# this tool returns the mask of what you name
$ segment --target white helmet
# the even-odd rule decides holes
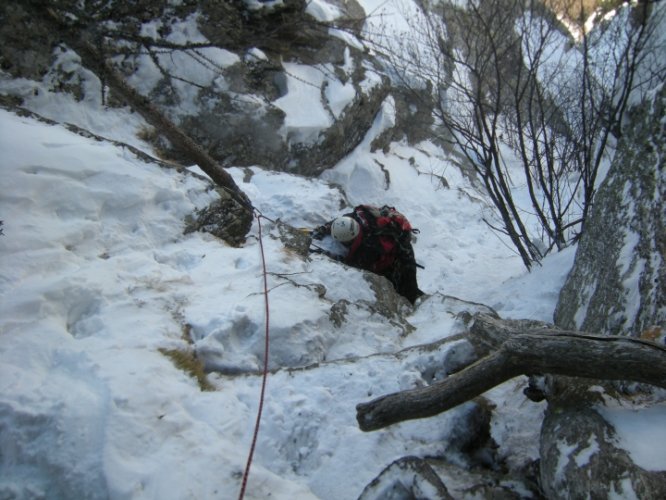
[[[360,224],[351,217],[343,216],[334,220],[331,226],[331,234],[334,239],[341,242],[348,242],[356,238],[360,231]]]

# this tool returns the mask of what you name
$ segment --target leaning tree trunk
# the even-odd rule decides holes
[[[226,194],[223,198],[224,207],[229,216],[228,231],[223,231],[219,235],[228,242],[235,245],[242,242],[249,231],[253,220],[252,204],[246,194],[241,190],[227,171],[195,142],[146,98],[129,85],[124,78],[105,58],[103,52],[87,39],[85,31],[69,26],[56,11],[50,8],[33,7],[34,17],[40,17],[56,31],[60,33],[65,41],[81,58],[83,65],[91,70],[114,91],[123,97],[137,112],[161,134],[202,169]]]
[[[495,347],[494,351],[462,370],[431,386],[386,395],[369,402],[357,405],[357,420],[361,429],[365,431],[376,430],[405,420],[430,417],[461,404],[518,375],[553,374],[596,379],[636,381],[666,388],[666,348],[655,343],[632,338],[599,336],[550,328],[525,329],[525,323],[501,320],[481,314],[476,317],[468,335],[471,343],[485,350]],[[530,327],[534,322],[527,322]]]

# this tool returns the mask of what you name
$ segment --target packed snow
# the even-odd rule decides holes
[[[454,339],[427,352],[413,347],[457,335],[466,329],[459,313],[491,307],[504,317],[551,321],[557,295],[572,264],[575,248],[553,255],[528,275],[506,238],[492,231],[483,219],[493,216],[488,200],[435,145],[394,143],[388,151],[369,151],[372,140],[393,122],[392,102],[388,100],[362,144],[339,164],[314,180],[257,167],[228,170],[259,212],[245,245],[235,249],[207,233],[184,233],[188,217],[218,197],[196,165],[182,171],[139,159],[129,148],[83,136],[56,124],[0,109],[0,217],[4,222],[0,245],[0,498],[129,498],[133,499],[236,498],[240,489],[259,404],[266,327],[261,246],[267,262],[270,346],[266,399],[246,495],[250,499],[356,498],[381,470],[404,455],[457,457],[449,438],[468,431],[464,424],[470,403],[432,418],[410,421],[367,434],[358,430],[354,406],[383,394],[424,385],[445,376],[447,365],[463,363],[472,356],[465,344]],[[360,203],[395,205],[421,232],[415,245],[420,287],[428,294],[405,316],[411,328],[375,312],[375,292],[362,273],[316,254],[305,260],[282,245],[276,220],[308,230]],[[91,132],[153,153],[136,135],[146,124],[130,110],[104,107],[99,80],[78,66],[77,57],[63,50],[57,61],[86,83],[88,91],[81,101],[50,91],[50,74],[41,82],[0,78],[0,92],[22,97],[25,107],[48,119],[72,123]],[[532,403],[521,394],[526,381],[521,376],[486,393],[493,404],[492,436],[503,459],[518,466],[538,458],[538,437],[545,404]],[[356,96],[347,85],[332,81],[316,114],[303,114],[301,80],[322,84],[326,71],[291,64],[287,93],[280,103],[294,132],[311,139]],[[655,439],[628,426],[629,414],[614,414],[621,441],[639,459],[664,460],[664,452],[653,448]],[[176,350],[194,354],[205,363],[212,390],[201,390],[198,380],[176,366],[167,353]],[[157,70],[146,64],[136,75],[148,87],[155,81]],[[326,18],[337,14],[318,1],[311,9]],[[222,65],[236,61],[223,51],[208,55]],[[656,422],[666,416],[663,406],[642,417]],[[198,73],[197,62],[187,55],[190,74]],[[178,33],[192,34],[186,23]]]
[[[655,446],[655,443],[666,442],[666,430],[663,425],[666,418],[666,409],[663,405],[646,408],[634,408],[616,404],[605,405],[600,411],[604,418],[612,424],[616,432],[618,442],[621,448],[628,450],[632,460],[638,465],[646,470],[653,471],[661,471],[666,470],[666,454],[660,446]]]
[[[210,203],[216,196],[204,178],[140,161],[128,149],[74,134],[63,127],[0,111],[2,187],[2,334],[0,346],[0,422],[4,460],[0,480],[2,495],[26,498],[48,490],[56,497],[179,498],[235,497],[252,436],[261,380],[255,373],[263,363],[264,315],[257,221],[245,246],[235,249],[205,233],[183,234],[186,216]],[[389,353],[461,332],[464,327],[456,314],[475,306],[444,297],[449,295],[512,310],[521,302],[535,305],[530,314],[547,321],[571,257],[545,273],[541,281],[523,273],[520,261],[481,220],[484,204],[454,167],[447,170],[448,190],[430,173],[432,153],[397,144],[393,152],[369,154],[367,143],[327,176],[344,186],[351,202],[389,203],[398,206],[421,231],[416,246],[417,258],[425,267],[419,283],[429,295],[409,317],[416,330],[410,333],[369,311],[375,295],[362,273],[317,255],[306,261],[283,247],[272,219],[309,229],[340,213],[344,198],[329,182],[251,168],[230,170],[261,213],[270,289],[270,368],[279,370],[269,376],[266,403],[247,498],[353,498],[387,465],[404,454],[437,455],[447,454],[446,443],[467,409],[465,405],[434,418],[402,424],[370,434],[358,430],[354,405],[385,393],[422,385],[426,373],[470,356],[456,341],[426,355],[416,352],[397,359]],[[496,440],[508,443],[506,454],[535,459],[542,406],[524,401],[520,379],[493,393],[502,415]],[[217,373],[207,376],[216,389],[205,393],[161,351],[174,349],[193,350]],[[348,300],[340,327],[331,322],[330,310]],[[507,424],[530,436],[525,441],[503,431]],[[507,297],[504,280],[523,280]],[[389,184],[376,160],[391,174]],[[361,179],[366,192],[352,186]]]
[[[187,216],[216,198],[205,179],[138,160],[128,149],[77,135],[63,127],[0,111],[3,193],[0,205],[5,234],[2,238],[2,341],[0,345],[0,421],[4,459],[0,480],[2,495],[26,498],[48,490],[56,497],[179,498],[234,497],[253,432],[261,379],[256,373],[263,361],[264,320],[257,222],[243,248],[233,248],[205,233],[182,234]],[[423,165],[428,154],[399,145],[394,152],[373,154],[364,146],[330,174],[347,189],[351,202],[389,203],[399,206],[422,231],[416,244],[417,258],[426,268],[419,282],[429,296],[409,317],[416,330],[410,333],[369,311],[375,295],[361,273],[318,255],[305,261],[284,248],[270,219],[309,229],[340,213],[342,195],[327,182],[252,168],[230,170],[262,215],[263,242],[269,271],[271,369],[283,368],[269,377],[266,405],[247,494],[249,498],[349,498],[357,496],[381,469],[404,454],[445,455],[447,441],[467,409],[465,405],[434,418],[397,425],[381,432],[361,433],[355,421],[355,404],[385,393],[422,385],[426,373],[470,356],[456,341],[426,355],[417,351],[397,359],[388,353],[462,332],[458,312],[475,307],[443,295],[500,305],[520,300],[489,292],[513,276],[526,281],[519,259],[480,221],[483,208],[462,176],[450,168],[449,182],[457,188],[442,189],[434,177],[411,166],[405,155],[417,156],[416,165]],[[534,458],[542,406],[524,401],[517,380],[495,396],[508,424],[530,434],[531,439],[508,446],[505,453]],[[193,350],[216,373],[208,376],[216,391],[204,392],[161,351],[174,349]],[[519,285],[547,321],[569,260],[548,279],[553,289],[533,291]],[[348,300],[340,327],[331,322],[330,310]],[[389,185],[378,168],[374,160],[381,161],[393,178]],[[361,176],[367,197],[351,186]],[[511,442],[512,436],[499,433],[496,440]]]

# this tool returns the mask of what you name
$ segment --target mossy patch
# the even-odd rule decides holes
[[[175,366],[196,379],[201,390],[204,391],[214,391],[215,388],[207,379],[203,363],[197,358],[196,353],[188,350],[170,349],[165,349],[163,348],[158,350],[160,352],[171,360]]]

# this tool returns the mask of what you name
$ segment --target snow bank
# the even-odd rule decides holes
[[[263,353],[263,309],[257,224],[244,248],[230,248],[207,234],[183,234],[185,217],[217,196],[202,179],[142,162],[122,148],[78,136],[62,128],[1,111],[0,118],[3,188],[0,209],[5,225],[1,245],[0,421],[3,450],[0,489],[5,496],[22,498],[54,492],[55,497],[199,498],[236,496],[257,409],[260,379],[247,371],[259,368]],[[387,392],[415,387],[446,375],[446,366],[459,364],[471,354],[458,343],[443,343],[438,351],[395,357],[392,352],[462,331],[458,315],[463,303],[435,295],[411,318],[417,330],[405,339],[404,330],[369,311],[375,296],[361,274],[318,255],[304,261],[284,249],[271,222],[264,220],[264,243],[268,259],[271,314],[271,367],[284,367],[269,378],[268,397],[247,498],[342,498],[355,497],[382,468],[404,454],[442,455],[467,405],[435,418],[402,424],[377,433],[362,433],[355,422],[355,404]],[[310,228],[339,213],[342,195],[327,183],[255,169],[230,171],[265,216]],[[455,202],[457,216],[474,206],[433,188],[433,179],[396,156],[380,156],[394,181],[386,191],[370,183],[370,202],[388,201],[404,208],[422,229],[423,249],[431,275],[463,254],[454,248],[436,250],[437,232],[446,232],[431,217],[439,203]],[[197,383],[159,351],[166,348],[192,352],[229,375],[208,376],[216,391],[202,393]],[[334,175],[344,175],[348,168],[376,168],[358,153]],[[330,315],[334,305],[348,301],[344,320],[336,326]],[[459,228],[459,239],[483,240],[471,230]],[[399,188],[422,189],[418,197],[400,196]],[[423,276],[431,293],[441,285]],[[463,224],[452,216],[444,224]],[[320,367],[291,369],[318,362]]]

